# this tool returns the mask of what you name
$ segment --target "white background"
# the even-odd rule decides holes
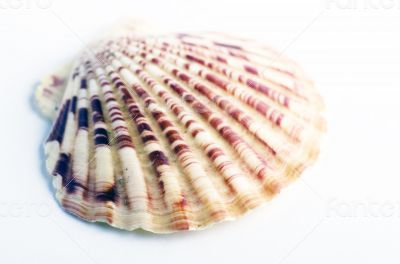
[[[388,0],[258,1],[254,0],[238,1],[227,0],[199,1],[70,1],[0,0],[0,107],[1,111],[0,148],[0,263],[255,263],[400,263],[400,175],[399,171],[400,127],[400,1]],[[265,41],[300,62],[315,81],[326,101],[328,130],[318,162],[271,202],[236,221],[220,224],[204,231],[162,235],[139,232],[126,232],[82,221],[62,211],[56,202],[43,163],[41,144],[49,129],[49,122],[38,115],[32,103],[33,87],[41,76],[53,70],[70,58],[95,36],[120,19],[129,17],[140,18],[178,30],[209,30],[231,32]]]

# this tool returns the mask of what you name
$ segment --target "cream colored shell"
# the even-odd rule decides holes
[[[270,48],[253,42],[215,34],[175,34],[152,36],[125,35],[100,41],[65,68],[44,79],[38,88],[36,94],[38,105],[44,114],[54,121],[53,128],[45,145],[46,165],[55,186],[57,198],[66,210],[86,220],[105,222],[115,227],[130,230],[139,228],[158,233],[200,229],[220,221],[234,219],[271,198],[315,160],[318,153],[320,136],[326,126],[321,113],[323,103],[312,83],[297,64]]]

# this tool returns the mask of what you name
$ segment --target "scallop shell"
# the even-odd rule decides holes
[[[36,92],[37,104],[44,114],[55,121],[45,145],[46,165],[56,190],[56,196],[65,210],[88,221],[100,221],[121,229],[133,230],[139,228],[158,233],[201,229],[221,221],[234,219],[269,200],[316,159],[319,151],[319,139],[325,128],[325,122],[321,114],[323,103],[313,84],[296,63],[270,48],[258,43],[221,34],[193,34],[141,35],[128,32],[121,36],[101,40],[84,52],[71,64],[42,80]]]

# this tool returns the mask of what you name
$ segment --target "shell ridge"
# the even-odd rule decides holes
[[[210,140],[210,136],[206,136],[206,132],[202,128],[196,124],[195,120],[187,113],[181,114],[183,122],[188,125],[189,132],[194,133],[193,137],[205,151],[209,152],[210,154],[215,152],[215,157],[212,156],[211,159],[225,176],[228,182],[233,179],[237,176],[243,177],[238,168],[234,168],[234,163],[228,159],[223,158],[223,153],[222,149],[218,147]],[[244,187],[247,183],[242,183]],[[240,188],[238,184],[235,188]],[[165,96],[168,93],[164,93]],[[170,99],[172,97],[167,97]],[[216,158],[220,157],[220,159]],[[230,168],[232,169],[225,169]],[[177,104],[177,102],[174,103]]]

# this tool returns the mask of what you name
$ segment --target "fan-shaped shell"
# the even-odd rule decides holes
[[[319,137],[324,128],[324,120],[321,116],[322,102],[312,83],[295,62],[281,56],[274,50],[256,43],[216,34],[176,34],[153,36],[126,35],[103,40],[86,51],[70,65],[42,81],[37,91],[38,105],[45,114],[55,120],[45,147],[47,169],[52,176],[57,198],[66,210],[88,221],[102,221],[119,228],[131,230],[139,228],[158,233],[199,229],[224,220],[233,219],[271,198],[285,185],[300,174],[317,157]]]

